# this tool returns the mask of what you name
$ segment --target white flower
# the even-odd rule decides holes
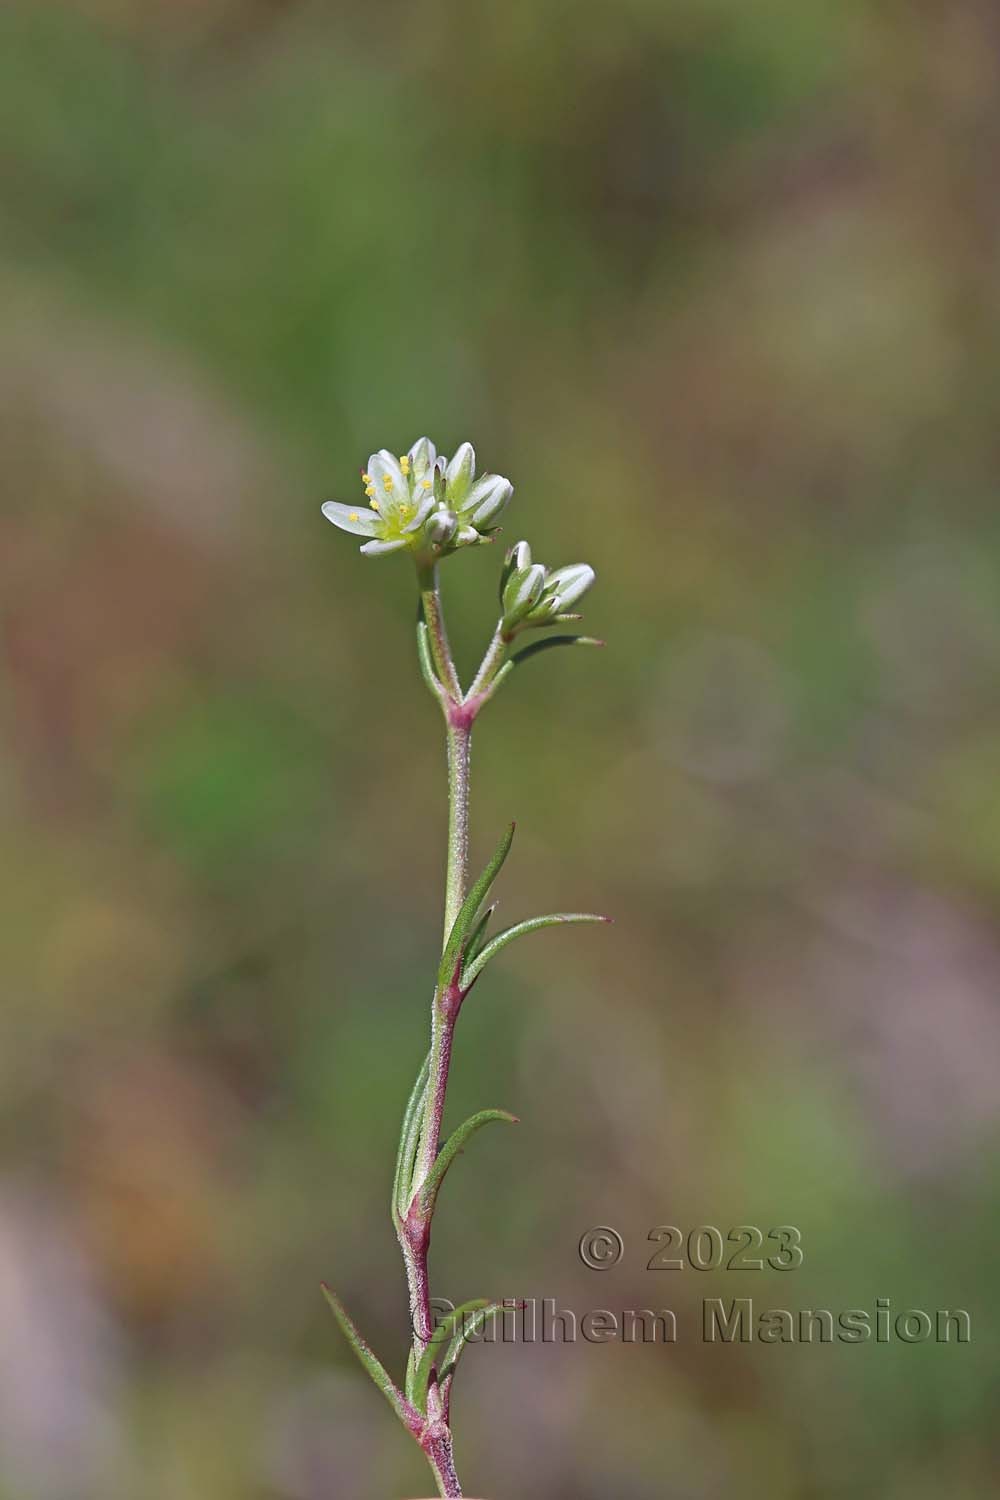
[[[385,448],[372,455],[362,476],[367,504],[354,507],[330,500],[321,507],[326,518],[345,531],[368,538],[360,550],[368,556],[408,549],[424,559],[443,556],[464,546],[491,540],[496,522],[512,496],[514,487],[504,477],[488,474],[475,478],[475,452],[470,443],[463,443],[449,462],[425,436],[398,459]]]

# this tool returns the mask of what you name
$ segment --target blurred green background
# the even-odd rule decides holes
[[[440,913],[444,801],[440,724],[414,666],[412,578],[398,558],[370,563],[319,517],[323,497],[362,498],[356,472],[374,447],[473,439],[483,465],[515,480],[505,539],[527,535],[542,560],[597,565],[586,621],[609,649],[541,657],[506,687],[476,732],[473,839],[479,861],[512,815],[519,839],[501,882],[504,916],[582,905],[617,914],[614,929],[545,934],[507,951],[469,1002],[460,1029],[452,1113],[504,1104],[525,1123],[478,1140],[449,1181],[434,1237],[435,1289],[448,1296],[550,1296],[569,1308],[673,1307],[681,1328],[676,1346],[495,1347],[470,1352],[455,1397],[458,1455],[469,1492],[496,1500],[664,1500],[976,1497],[989,1493],[996,1453],[995,1268],[1000,1222],[1000,516],[998,512],[1000,17],[990,0],[706,0],[318,5],[289,0],[30,1],[0,11],[2,582],[0,1201],[0,1497],[16,1500],[381,1500],[427,1492],[423,1461],[354,1364],[317,1292],[328,1277],[398,1373],[407,1314],[386,1197],[399,1115],[421,1052]],[[697,1311],[704,1296],[753,1296],[757,1307],[967,1307],[971,1345],[706,1346]],[[647,1272],[654,1225],[799,1226],[806,1260],[795,1273]],[[452,633],[468,667],[492,627],[497,550],[480,549],[445,566]],[[616,1225],[627,1249],[615,1271],[588,1272],[575,1246],[593,1224]]]

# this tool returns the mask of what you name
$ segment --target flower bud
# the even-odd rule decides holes
[[[504,633],[508,632],[524,619],[541,598],[545,583],[545,567],[541,564],[529,565],[525,570],[515,569],[509,577],[503,592],[502,604],[504,613],[501,628]]]
[[[458,527],[458,519],[454,512],[444,508],[440,508],[433,513],[425,523],[424,532],[428,541],[434,545],[443,545],[451,541],[455,534]]]
[[[565,566],[555,570],[548,575],[546,586],[546,596],[558,596],[558,609],[552,612],[557,613],[568,608],[578,600],[594,583],[596,576],[594,569],[588,564],[575,564]]]
[[[506,478],[496,475],[485,475],[477,482],[468,497],[465,508],[469,514],[472,524],[479,528],[492,526],[508,505],[513,495],[513,487]]]
[[[507,549],[501,570],[498,587],[498,594],[502,608],[503,603],[504,591],[510,578],[515,571],[525,571],[531,564],[531,551],[528,543],[522,540]]]

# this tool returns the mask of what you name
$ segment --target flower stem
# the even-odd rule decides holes
[[[429,563],[418,568],[418,582],[425,621],[427,625],[433,662],[440,679],[451,697],[457,702],[461,700],[461,689],[450,647],[444,621],[439,589],[437,563]]]
[[[502,621],[498,623],[492,639],[468,693],[468,699],[475,699],[487,689],[493,680],[501,664],[506,651],[507,644],[502,633]]]
[[[419,568],[419,587],[433,667],[448,697],[440,699],[447,723],[448,824],[443,948],[446,944],[464,899],[468,876],[469,810],[471,730],[475,712],[466,709],[445,626],[435,564]],[[420,1209],[420,1190],[438,1155],[450,1067],[454,1029],[462,996],[456,984],[436,987],[432,1003],[430,1057],[426,1099],[414,1173],[410,1206],[399,1234],[410,1286],[415,1358],[421,1357],[432,1331],[428,1268],[432,1208]],[[430,1422],[421,1443],[442,1497],[460,1497],[463,1492],[454,1466],[451,1430],[440,1411],[437,1420]]]

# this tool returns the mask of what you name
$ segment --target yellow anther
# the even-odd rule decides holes
[[[371,507],[374,511],[378,512],[380,508],[380,504],[378,500],[372,497],[371,502]]]
[[[410,469],[410,460],[409,456],[405,455],[400,457],[400,467],[403,474],[405,476],[409,475]]]
[[[426,490],[432,489],[432,481],[428,479],[424,479],[422,482],[422,487]]]
[[[363,471],[361,475],[363,481],[366,486],[372,482],[371,477],[368,473]]]
[[[349,515],[350,522],[357,522],[359,519],[359,513],[355,511],[351,511]]]
[[[391,492],[393,485],[393,480],[390,474],[383,477],[383,486],[387,492]]]

